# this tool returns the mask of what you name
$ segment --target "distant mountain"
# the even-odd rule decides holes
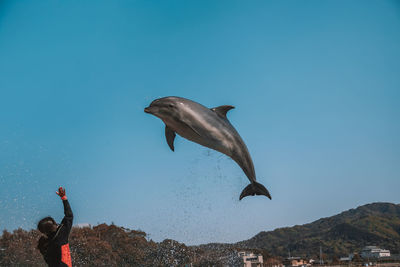
[[[345,256],[350,253],[360,251],[365,245],[375,245],[382,248],[387,249],[396,254],[400,254],[400,205],[389,203],[374,203],[358,207],[327,218],[323,218],[311,223],[299,226],[280,228],[273,231],[265,232],[261,232],[252,238],[232,245],[237,247],[262,249],[275,256],[287,257],[289,249],[292,256],[300,256],[304,257],[319,258],[320,245],[325,256],[329,258],[340,256]]]

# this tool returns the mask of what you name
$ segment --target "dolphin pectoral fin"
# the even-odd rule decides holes
[[[165,128],[165,133],[167,142],[171,150],[174,151],[174,140],[176,135],[174,131],[172,130],[167,126]]]
[[[245,197],[248,196],[260,195],[264,195],[268,197],[270,199],[272,199],[270,194],[266,188],[261,184],[254,181],[254,182],[247,186],[242,192],[239,199],[240,200]]]
[[[211,109],[213,111],[223,118],[227,119],[226,115],[228,111],[235,108],[234,106],[228,105],[221,105],[223,106],[219,106]]]

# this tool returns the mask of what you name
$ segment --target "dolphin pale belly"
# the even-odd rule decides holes
[[[174,140],[177,134],[189,140],[222,153],[232,158],[242,169],[251,183],[242,192],[239,199],[243,198],[250,195],[264,195],[271,199],[269,192],[263,185],[257,182],[253,163],[248,150],[244,142],[238,133],[228,120],[226,115],[229,110],[235,107],[226,105],[210,109],[200,104],[185,98],[177,97],[164,97],[153,101],[144,111],[153,115],[161,119],[166,125],[165,130],[166,140],[171,150],[174,151]]]

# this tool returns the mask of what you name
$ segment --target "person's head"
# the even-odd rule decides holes
[[[41,219],[38,224],[38,230],[42,233],[48,235],[51,233],[56,231],[58,226],[54,219],[51,217],[46,217],[42,219]]]

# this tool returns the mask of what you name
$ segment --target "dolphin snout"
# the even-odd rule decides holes
[[[150,107],[146,107],[144,110],[145,113],[151,113]]]

